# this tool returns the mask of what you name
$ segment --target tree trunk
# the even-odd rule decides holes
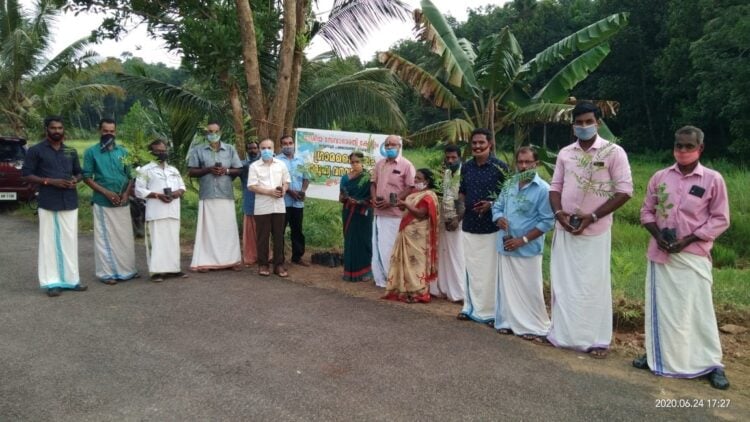
[[[249,113],[256,130],[258,138],[262,140],[269,136],[265,110],[265,103],[261,83],[256,36],[254,26],[252,10],[250,6],[249,0],[236,0],[238,21],[239,23],[242,46],[243,65],[246,82],[248,87],[247,96],[247,104]]]
[[[284,123],[284,130],[290,133],[294,128],[300,84],[302,68],[304,49],[307,45],[302,43],[303,37],[306,31],[305,24],[305,18],[309,0],[300,0],[297,2],[296,23],[297,41],[295,45],[290,86],[289,91],[289,97],[285,114]]]
[[[241,159],[246,159],[246,151],[245,147],[246,143],[244,129],[243,113],[239,88],[235,80],[231,80],[231,82],[228,82],[230,104],[232,112],[232,121],[235,134],[235,147]]]
[[[271,138],[276,142],[278,148],[279,137],[283,134],[287,107],[289,99],[293,62],[297,31],[297,9],[295,0],[283,0],[283,9],[284,22],[281,45],[279,52],[279,65],[274,98],[271,102],[271,108],[268,116],[269,126],[268,131]]]

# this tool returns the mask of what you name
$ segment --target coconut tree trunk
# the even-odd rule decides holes
[[[284,129],[288,134],[293,130],[297,107],[302,69],[303,57],[303,52],[306,45],[302,40],[307,38],[298,35],[304,35],[307,30],[305,26],[305,18],[309,1],[307,0],[301,0],[297,2],[296,27],[297,34],[292,65],[292,72],[287,107],[284,120]]]
[[[229,97],[232,114],[232,120],[235,136],[235,147],[241,159],[246,159],[244,124],[243,119],[243,113],[239,88],[236,81],[232,80],[229,84]]]
[[[258,51],[252,11],[249,0],[236,0],[237,12],[241,38],[242,42],[242,50],[244,74],[248,88],[247,95],[247,104],[251,119],[256,129],[258,138],[263,139],[269,136],[265,110],[266,107],[262,90],[258,56]]]
[[[283,0],[283,9],[284,22],[282,36],[282,40],[279,52],[279,65],[275,92],[268,117],[269,123],[269,135],[277,144],[284,129],[285,119],[289,97],[291,81],[297,31],[297,6],[295,0]]]

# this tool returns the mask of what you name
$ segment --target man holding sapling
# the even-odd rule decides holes
[[[498,267],[497,278],[497,290],[495,306],[495,329],[501,334],[516,334],[527,340],[543,342],[543,338],[548,334],[550,323],[543,296],[542,262],[545,233],[554,227],[554,218],[549,201],[549,185],[536,174],[536,168],[539,162],[536,151],[529,147],[521,147],[516,153],[516,165],[517,173],[505,182],[500,195],[494,203],[492,209],[492,219],[500,229],[497,238]]]
[[[610,266],[612,213],[630,199],[633,189],[630,167],[625,151],[619,146],[598,136],[599,109],[593,103],[583,102],[576,105],[572,111],[575,142],[561,149],[558,155],[550,189],[549,198],[557,222],[552,243],[550,271],[552,294],[554,298],[551,314],[551,327],[548,339],[553,345],[588,352],[594,358],[606,358],[612,335],[612,311]]]
[[[720,173],[701,166],[699,159],[704,149],[702,130],[692,126],[686,126],[675,132],[674,155],[676,163],[655,173],[650,179],[641,212],[641,222],[651,235],[647,256],[645,320],[645,342],[646,354],[632,361],[636,368],[649,369],[656,375],[685,378],[692,378],[707,375],[712,386],[718,389],[727,389],[730,385],[723,371],[721,346],[712,299],[712,268],[710,252],[715,239],[729,227],[729,206],[725,183]]]

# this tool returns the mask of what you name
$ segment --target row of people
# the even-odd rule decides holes
[[[384,298],[412,303],[430,301],[430,294],[465,303],[457,318],[489,324],[502,334],[518,334],[525,339],[590,353],[593,358],[606,358],[612,337],[611,262],[612,213],[632,198],[633,186],[627,154],[621,147],[598,136],[599,110],[591,103],[580,103],[572,110],[575,142],[560,150],[550,185],[534,172],[539,161],[535,151],[523,146],[515,155],[516,175],[505,181],[507,167],[493,155],[491,133],[483,129],[474,130],[471,139],[472,159],[461,165],[457,148],[448,145],[445,154],[442,201],[431,192],[433,174],[427,169],[416,170],[399,152],[400,140],[394,135],[385,140],[386,155],[369,176],[361,170],[362,154],[351,154],[352,172],[342,179],[340,199],[345,240],[344,280],[368,280],[372,273],[376,285],[385,288]],[[688,125],[677,131],[674,152],[676,163],[651,177],[641,212],[641,221],[652,236],[649,244],[646,295],[646,355],[633,360],[633,365],[664,376],[693,377],[708,375],[712,386],[722,389],[729,387],[721,362],[721,348],[711,296],[711,270],[710,251],[714,240],[730,226],[726,187],[719,173],[701,166],[698,160],[703,149],[703,132]],[[543,295],[542,260],[545,233],[554,229],[550,265],[551,284],[551,318],[547,313]]]

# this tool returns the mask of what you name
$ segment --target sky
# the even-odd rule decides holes
[[[180,54],[167,51],[162,41],[148,37],[144,24],[134,28],[119,41],[104,41],[92,48],[103,57],[119,57],[124,52],[129,52],[149,63],[161,62],[172,67],[178,67],[180,63]],[[76,16],[72,13],[66,13],[59,17],[53,31],[55,38],[50,57],[56,54],[69,44],[88,35],[101,24],[103,16],[83,13]],[[369,37],[369,41],[361,47],[357,53],[363,61],[367,61],[378,51],[385,51],[399,39],[413,39],[413,23],[410,19],[408,22],[395,22],[387,24]],[[466,21],[468,8],[475,8],[488,4],[504,4],[504,0],[432,0],[439,10],[456,18],[460,21]],[[306,50],[307,57],[312,57],[330,50],[326,43],[317,37]],[[315,12],[327,14],[334,0],[318,0]],[[21,0],[21,4],[28,10],[32,7],[34,0]],[[414,8],[419,6],[419,0],[406,0],[405,2]]]

